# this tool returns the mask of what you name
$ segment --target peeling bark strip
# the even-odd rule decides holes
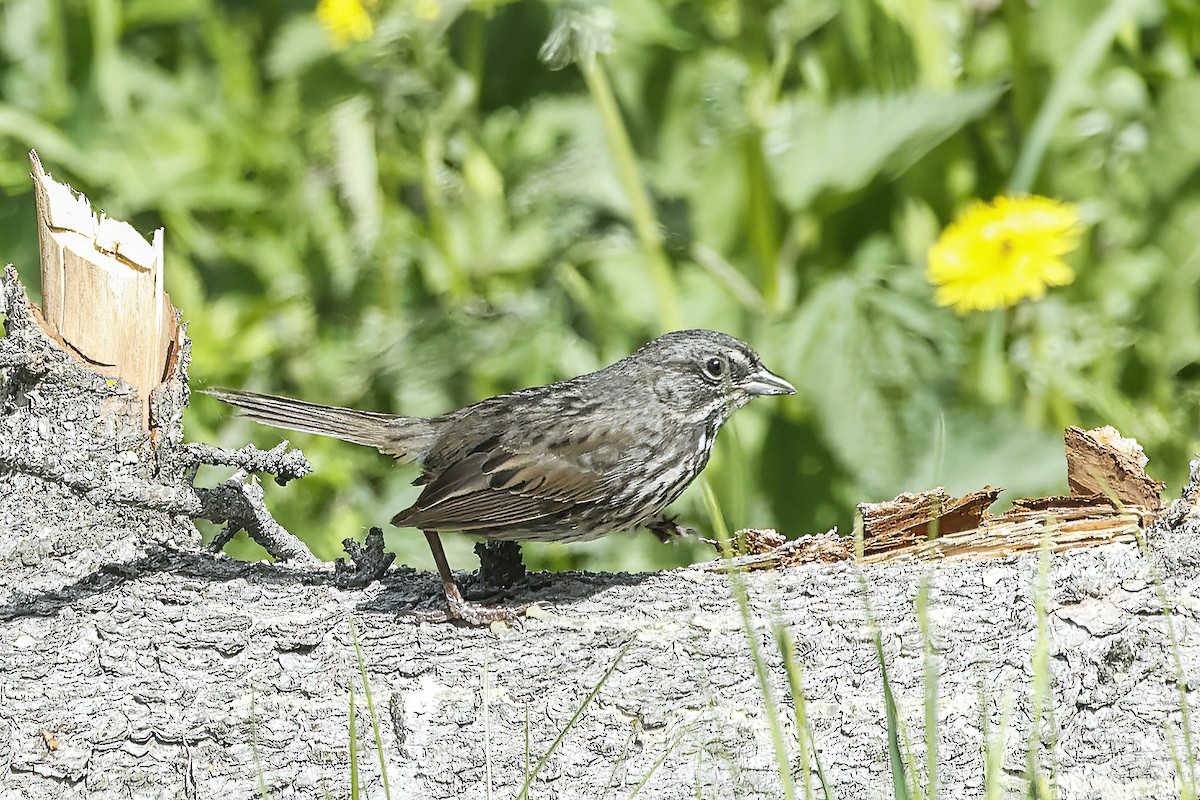
[[[1134,439],[1122,437],[1111,425],[1087,431],[1076,427],[1067,428],[1064,435],[1067,454],[1068,480],[1073,497],[1108,497],[1125,504],[1139,506],[1154,514],[1161,508],[1161,495],[1165,485],[1146,476],[1144,468],[1148,460],[1139,444]]]
[[[910,546],[929,539],[973,529],[979,526],[986,511],[995,501],[1003,489],[986,487],[958,498],[952,498],[942,486],[932,490],[914,494],[902,494],[889,502],[859,504],[858,509],[863,521],[865,555],[873,555]]]

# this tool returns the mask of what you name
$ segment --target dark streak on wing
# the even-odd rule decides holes
[[[525,453],[517,453],[503,446],[494,437],[469,450],[464,456],[438,473],[432,472],[422,476],[425,487],[413,506],[397,514],[392,521],[394,525],[429,530],[473,530],[533,526],[588,507],[609,494],[622,449],[610,436],[609,446],[603,451],[608,458],[597,458],[599,451],[582,443],[566,450],[558,443],[538,442]]]

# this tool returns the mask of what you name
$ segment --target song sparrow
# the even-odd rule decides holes
[[[378,448],[383,453],[420,464],[424,471],[414,483],[425,487],[413,505],[394,516],[392,524],[424,531],[439,571],[451,617],[474,625],[509,617],[510,611],[465,601],[452,576],[437,533],[445,530],[466,531],[495,540],[586,541],[610,532],[646,527],[661,529],[668,521],[659,513],[682,493],[707,463],[716,434],[732,413],[755,396],[793,394],[794,386],[766,369],[750,346],[724,333],[696,329],[666,333],[606,368],[568,380],[493,397],[435,418],[407,417],[313,404],[288,398],[224,389],[208,391],[259,423],[333,437]]]

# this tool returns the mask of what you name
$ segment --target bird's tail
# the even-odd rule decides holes
[[[378,448],[383,452],[402,458],[421,459],[432,442],[434,425],[430,420],[316,404],[290,398],[214,387],[204,392],[240,410],[242,414],[257,422],[275,427],[321,435]]]

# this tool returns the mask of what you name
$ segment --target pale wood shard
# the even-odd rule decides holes
[[[172,353],[178,349],[177,315],[163,288],[163,231],[158,229],[149,243],[130,225],[94,212],[87,198],[46,174],[35,152],[30,152],[37,210],[42,296],[39,322],[53,340],[96,372],[119,379],[136,388],[141,400],[143,428],[149,428],[149,395],[167,376]]]
[[[1136,506],[1117,507],[1102,498],[1086,501],[1069,497],[1060,505],[1045,503],[1057,498],[1046,498],[1031,502],[1038,508],[1016,507],[999,516],[986,518],[978,528],[949,534],[903,548],[868,554],[862,561],[871,562],[909,559],[926,560],[952,560],[1001,558],[1039,549],[1044,544],[1052,552],[1107,544],[1135,542],[1154,518],[1146,509]]]
[[[1165,484],[1152,479],[1145,473],[1144,468],[1148,460],[1139,444],[1134,439],[1123,437],[1110,425],[1090,430],[1070,426],[1064,433],[1069,486],[1073,497],[1110,497],[1125,504],[1139,506],[1151,512],[1158,512],[1162,506],[1161,495]]]
[[[979,525],[987,508],[995,502],[1002,489],[987,487],[957,498],[951,497],[942,486],[932,490],[916,493],[905,493],[888,502],[859,504],[858,509],[862,519],[864,538],[864,553],[868,555],[904,548],[929,539],[972,529]]]

